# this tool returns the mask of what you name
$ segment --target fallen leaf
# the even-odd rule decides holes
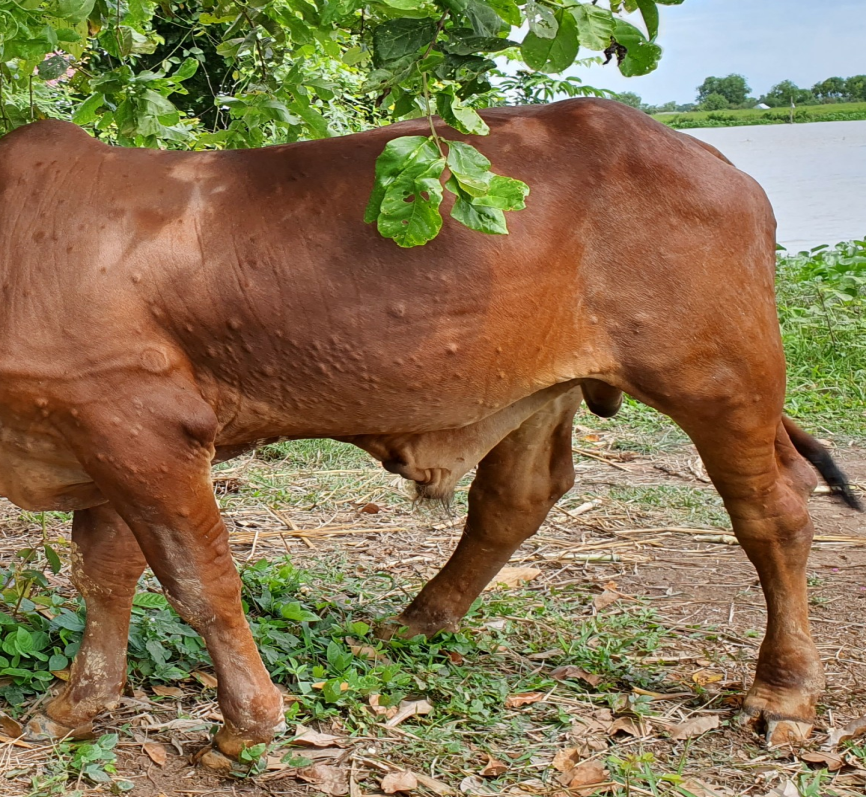
[[[353,655],[363,657],[371,661],[382,661],[389,662],[383,652],[369,645],[365,645],[351,638],[347,638],[346,641]]]
[[[487,758],[488,760],[485,766],[480,770],[479,774],[483,777],[498,777],[505,773],[508,769],[508,766],[504,763],[487,754]]]
[[[484,589],[489,590],[495,589],[500,587],[511,588],[517,587],[522,583],[533,580],[541,574],[541,570],[531,567],[503,567],[488,586]]]
[[[786,782],[776,787],[765,795],[763,797],[800,797],[800,791],[792,781],[786,779]]]
[[[387,794],[394,794],[398,792],[406,792],[414,790],[418,787],[418,780],[414,773],[410,771],[397,771],[388,773],[382,778],[381,783],[382,790]]]
[[[803,760],[809,763],[822,765],[832,773],[844,767],[846,763],[844,759],[838,754],[828,752],[813,751],[801,753],[799,757]]]
[[[671,727],[667,729],[672,740],[682,740],[692,738],[700,735],[708,731],[719,727],[719,717],[715,714],[710,714],[693,718],[677,725]]]
[[[464,664],[464,659],[462,655],[457,651],[449,651],[447,655],[452,663],[458,666]]]
[[[601,762],[594,760],[589,760],[562,774],[558,779],[561,784],[574,791],[581,797],[589,797],[597,792],[597,786],[609,780],[609,773]]]
[[[600,611],[611,605],[620,599],[620,594],[611,590],[606,589],[600,594],[594,597],[593,604],[596,611]]]
[[[51,671],[51,674],[58,679],[64,681],[64,682],[69,681],[70,675],[70,671],[69,667],[64,669],[55,671]]]
[[[597,686],[604,678],[598,675],[589,673],[581,668],[573,665],[565,665],[556,668],[551,673],[551,677],[558,681],[563,681],[569,679],[577,679],[584,680],[592,686]]]
[[[296,736],[291,741],[292,744],[322,748],[330,747],[340,742],[344,741],[343,737],[318,732],[299,724],[296,727]]]
[[[422,700],[416,701],[402,701],[396,714],[385,722],[386,727],[394,727],[412,716],[430,714],[433,710],[433,706],[426,700]]]
[[[368,702],[375,715],[384,716],[387,720],[395,716],[397,712],[397,706],[384,706],[380,705],[381,694],[373,694],[368,698]]]
[[[9,737],[16,738],[23,735],[24,730],[22,725],[4,712],[0,711],[0,731]]]
[[[341,797],[349,793],[348,774],[346,770],[328,764],[315,764],[315,765],[297,770],[297,777],[314,786],[326,794],[335,797]]]
[[[216,677],[212,674],[201,671],[195,671],[191,674],[206,688],[215,689],[218,687],[218,682]]]
[[[608,736],[613,736],[619,733],[623,733],[637,738],[647,735],[639,720],[636,720],[630,717],[620,717],[613,722],[607,730]]]
[[[830,749],[834,749],[842,743],[866,734],[866,715],[851,722],[843,728],[839,729],[835,728],[831,729],[826,744]]]
[[[506,708],[513,708],[535,703],[542,701],[545,698],[545,694],[540,692],[530,692],[511,695],[506,698],[505,705]]]
[[[170,687],[158,685],[154,685],[152,688],[153,693],[158,696],[165,697],[173,697],[182,698],[184,694],[183,690],[177,687]]]
[[[566,772],[575,768],[580,760],[580,757],[578,748],[565,748],[557,752],[552,762],[553,768],[560,772]]]
[[[370,502],[361,507],[360,512],[368,514],[376,514],[380,512],[380,507],[376,503]]]
[[[691,792],[696,797],[727,797],[732,794],[729,790],[708,784],[696,778],[688,778],[679,784],[681,790]]]
[[[693,682],[702,687],[708,684],[721,681],[723,678],[723,674],[704,669],[702,669],[695,672],[692,676]]]
[[[486,784],[480,777],[473,775],[464,778],[460,783],[459,789],[462,793],[472,795],[478,795],[487,793],[488,789]]]
[[[162,744],[155,742],[145,742],[142,746],[143,750],[154,763],[161,767],[165,765],[167,758],[167,750]]]
[[[414,773],[418,783],[441,797],[446,797],[455,794],[455,790],[445,783],[435,779],[422,773]]]

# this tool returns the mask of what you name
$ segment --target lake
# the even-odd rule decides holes
[[[772,202],[778,222],[778,241],[792,251],[866,237],[866,121],[849,121],[696,129],[683,131],[717,147],[739,168],[751,175],[761,184]]]

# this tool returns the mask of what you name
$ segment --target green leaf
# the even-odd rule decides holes
[[[658,9],[654,0],[637,0],[637,4],[646,26],[650,41],[654,41],[657,37],[659,26],[659,14]]]
[[[28,630],[22,626],[19,626],[16,631],[13,638],[15,647],[18,653],[25,655],[31,653],[34,649],[34,641],[32,636]]]
[[[337,703],[343,695],[342,687],[342,683],[340,679],[331,679],[326,681],[322,689],[322,694],[325,701],[329,703]]]
[[[49,658],[48,665],[48,670],[55,672],[65,669],[69,664],[69,659],[65,656],[61,654],[54,654]]]
[[[523,21],[520,9],[515,0],[488,0],[488,5],[498,14],[500,18],[511,26],[515,27],[519,27]]]
[[[661,56],[661,48],[657,45],[649,42],[640,30],[624,20],[617,19],[613,35],[617,42],[627,48],[627,55],[619,66],[622,74],[627,77],[638,76],[647,74],[655,69]]]
[[[451,91],[444,91],[437,96],[437,109],[441,118],[450,126],[462,133],[470,135],[488,135],[489,127],[475,110],[465,106]]]
[[[38,64],[37,70],[40,78],[46,81],[55,80],[65,73],[69,66],[69,62],[61,55],[53,55]]]
[[[570,9],[575,19],[578,29],[578,38],[581,46],[594,51],[604,51],[610,44],[610,38],[614,31],[615,21],[610,11],[591,4],[583,4]]]
[[[187,58],[175,72],[171,77],[174,81],[178,82],[186,80],[193,76],[197,72],[199,65],[199,61],[194,58]]]
[[[424,244],[436,236],[441,228],[442,220],[439,210],[443,195],[440,179],[446,162],[441,156],[431,160],[417,155],[412,166],[403,172],[388,188],[383,198],[377,227],[380,233],[387,238],[391,238],[401,247],[410,247]],[[416,168],[427,167],[418,174]]]
[[[528,66],[536,71],[549,72],[561,72],[570,66],[574,62],[579,48],[577,23],[573,15],[565,10],[561,10],[556,13],[556,18],[558,25],[556,34],[554,38],[543,38],[530,31],[526,36],[521,46],[521,53]]]
[[[487,193],[472,200],[474,205],[502,209],[500,210],[515,211],[525,209],[525,198],[530,192],[529,186],[520,180],[500,175],[494,175],[490,183]]]
[[[49,9],[49,13],[56,17],[76,23],[86,20],[90,15],[94,8],[95,4],[95,0],[54,0]]]
[[[420,7],[424,2],[424,0],[382,0],[389,6],[402,10],[414,10]]]
[[[544,38],[553,39],[556,35],[558,27],[558,22],[553,11],[546,6],[538,4],[533,0],[529,0],[525,7],[525,13],[532,33],[539,38]]]
[[[381,209],[381,204],[388,187],[411,162],[415,155],[424,148],[431,145],[429,137],[419,136],[404,136],[392,140],[386,145],[382,153],[378,156],[375,167],[375,185],[366,209],[364,220],[367,224],[377,220]]]
[[[169,604],[167,600],[163,594],[150,592],[146,592],[136,594],[133,599],[133,605],[138,607],[151,608],[167,608]]]
[[[376,27],[373,32],[373,46],[376,65],[382,66],[405,56],[415,55],[421,48],[430,44],[436,31],[436,23],[431,19],[415,19],[402,18],[386,22]]]
[[[491,162],[473,146],[460,142],[448,141],[449,150],[447,158],[447,164],[452,174],[458,182],[463,190],[472,195],[480,196],[488,192],[494,174],[490,170]]]
[[[503,30],[503,22],[497,10],[481,0],[468,0],[464,13],[477,35],[481,37],[492,37]]]
[[[470,229],[489,234],[507,234],[508,232],[503,210],[495,208],[480,206],[473,203],[464,195],[459,195],[451,211],[451,217],[460,222]]]
[[[50,545],[46,544],[44,548],[45,555],[51,569],[54,574],[58,574],[62,566],[61,560],[55,550]]]

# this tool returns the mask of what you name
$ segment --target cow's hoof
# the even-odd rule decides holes
[[[756,732],[763,734],[768,746],[771,747],[804,741],[809,738],[814,724],[808,721],[789,718],[785,719],[769,716],[764,711],[755,711],[745,708],[735,716],[736,723],[743,727],[750,728]]]
[[[203,767],[217,774],[231,777],[239,763],[233,760],[214,747],[210,747],[205,749],[197,758],[197,762]]]
[[[30,741],[36,741],[53,740],[66,738],[79,739],[93,737],[93,727],[92,722],[73,728],[57,722],[44,714],[40,713],[31,718],[24,729],[23,738]]]
[[[407,640],[420,636],[430,639],[440,632],[457,632],[458,622],[450,623],[440,621],[430,622],[410,618],[400,615],[377,623],[374,628],[375,637],[386,641],[395,638]]]

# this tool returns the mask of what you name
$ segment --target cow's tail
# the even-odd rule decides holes
[[[782,421],[785,429],[795,449],[808,461],[815,467],[830,489],[832,495],[837,496],[853,509],[864,511],[864,507],[854,492],[845,474],[834,461],[825,447],[814,438],[796,425],[789,417],[783,416]]]

